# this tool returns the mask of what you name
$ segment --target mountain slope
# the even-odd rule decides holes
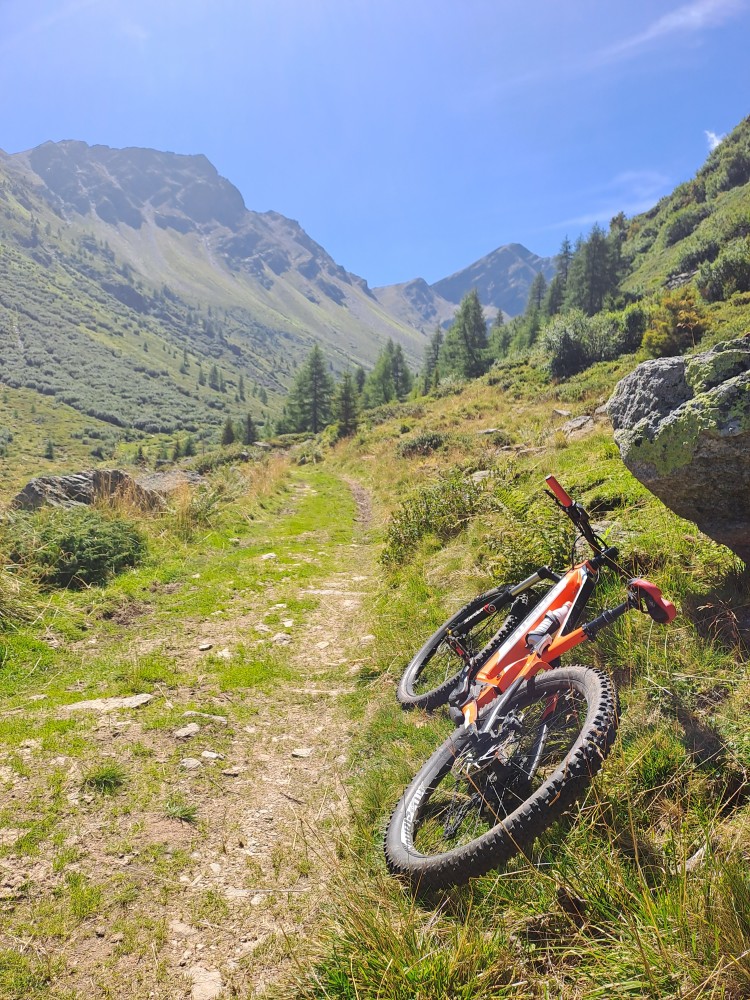
[[[22,154],[0,156],[0,380],[60,397],[73,406],[112,423],[152,430],[218,425],[233,409],[232,396],[240,396],[240,377],[258,395],[270,396],[270,411],[285,392],[297,364],[317,339],[339,371],[349,363],[371,364],[388,336],[400,343],[414,363],[422,356],[424,336],[389,316],[362,279],[345,271],[295,223],[274,212],[248,212],[240,193],[202,156],[185,156],[142,149],[114,149],[69,141],[44,145]],[[225,391],[197,384],[201,364],[207,373],[216,363]]]

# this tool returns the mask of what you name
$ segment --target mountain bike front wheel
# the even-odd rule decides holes
[[[520,688],[490,734],[481,733],[482,720],[492,708],[491,704],[479,717],[478,730],[462,728],[451,735],[424,765],[404,793],[389,822],[384,845],[389,872],[408,881],[415,891],[424,892],[460,884],[503,864],[515,854],[529,849],[537,837],[582,795],[614,742],[617,725],[617,699],[611,679],[603,672],[581,665],[544,671]]]
[[[480,652],[492,637],[502,629],[501,639],[505,639],[539,599],[532,591],[526,591],[514,599],[508,587],[499,587],[477,597],[458,611],[434,633],[412,659],[403,672],[397,690],[397,699],[405,708],[420,708],[430,711],[446,703],[459,678],[463,664],[448,642],[449,635],[455,637],[472,656]]]

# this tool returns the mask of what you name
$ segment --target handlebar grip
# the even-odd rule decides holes
[[[550,475],[545,478],[545,481],[550,490],[563,507],[572,507],[575,503],[559,483],[554,476]]]

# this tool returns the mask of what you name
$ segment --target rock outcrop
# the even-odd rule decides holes
[[[144,509],[155,509],[163,506],[163,499],[157,491],[143,488],[129,475],[121,470],[91,470],[71,475],[38,477],[31,480],[13,499],[12,506],[24,510],[36,510],[45,505],[68,507],[81,504],[89,505],[100,499],[123,497]]]
[[[636,477],[677,514],[696,523],[700,529],[750,563],[750,334],[744,338],[717,345],[705,353],[687,357],[668,358],[644,362],[618,384],[607,406],[623,461]]]

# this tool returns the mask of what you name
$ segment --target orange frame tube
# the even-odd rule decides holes
[[[492,701],[518,678],[527,679],[544,669],[548,669],[551,662],[588,638],[581,627],[563,636],[558,635],[544,651],[541,656],[534,652],[529,653],[525,644],[526,635],[540,624],[547,612],[560,607],[567,602],[573,604],[587,578],[594,571],[588,561],[573,567],[551,590],[532,611],[533,617],[526,618],[501,648],[492,655],[477,673],[476,680],[483,686],[477,698],[468,703],[463,709],[466,725],[475,722],[480,709]]]

